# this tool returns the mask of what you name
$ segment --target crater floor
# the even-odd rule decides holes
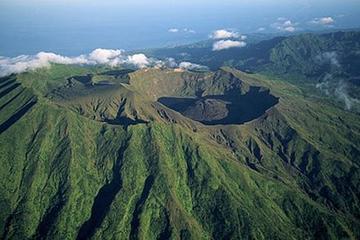
[[[250,87],[249,91],[243,95],[239,92],[233,92],[222,95],[209,95],[201,97],[162,97],[158,99],[159,102],[189,118],[207,125],[228,124],[242,124],[255,119],[261,116],[269,109],[278,103],[278,98],[270,94],[270,90],[264,90],[259,87]]]

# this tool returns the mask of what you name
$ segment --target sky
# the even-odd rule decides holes
[[[101,0],[0,0],[0,56],[12,57],[23,54],[35,54],[41,51],[49,51],[61,54],[74,56],[84,53],[88,53],[97,48],[123,49],[128,50],[176,45],[208,39],[213,31],[223,29],[244,34],[276,32],[281,33],[294,33],[309,30],[321,30],[359,27],[360,19],[360,0],[279,0],[275,1],[271,0],[223,0],[219,1],[211,0],[184,0],[180,1],[168,0],[156,0],[152,1],[138,0],[127,1]]]

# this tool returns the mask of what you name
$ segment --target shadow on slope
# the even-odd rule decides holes
[[[270,108],[278,103],[278,98],[270,94],[270,90],[264,90],[259,87],[250,87],[249,92],[242,94],[238,91],[234,91],[227,93],[224,95],[210,95],[202,97],[190,97],[186,98],[174,97],[162,97],[158,99],[159,102],[189,118],[207,125],[228,124],[242,124],[255,119],[261,116]]]

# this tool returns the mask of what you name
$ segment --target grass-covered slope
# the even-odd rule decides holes
[[[260,76],[250,75],[226,68],[214,73],[196,73],[151,69],[138,71],[119,78],[104,74],[104,69],[58,66],[49,69],[1,79],[0,96],[0,123],[2,127],[0,134],[0,233],[2,239],[247,239],[356,239],[360,238],[359,179],[360,122],[358,116],[317,100],[305,98],[299,89],[283,82],[267,80]],[[279,98],[279,103],[254,120],[245,123],[207,126],[192,120],[156,101],[163,96],[188,96],[222,94],[230,89],[245,94],[253,86],[260,86]],[[92,84],[75,82],[72,76],[87,76],[93,74]],[[112,82],[111,88],[103,89],[102,81]],[[129,122],[115,121],[122,117],[133,120]]]

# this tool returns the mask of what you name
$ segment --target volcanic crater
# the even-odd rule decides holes
[[[164,105],[172,109],[193,120],[198,121],[206,125],[242,124],[253,120],[261,116],[269,109],[278,103],[278,98],[270,94],[269,90],[258,87],[250,87],[249,91],[243,94],[239,91],[235,91],[221,95],[209,95],[198,97],[161,97],[157,100]]]
[[[172,70],[148,69],[134,72],[125,70],[111,71],[95,74],[89,74],[81,76],[74,76],[67,79],[66,84],[53,90],[48,97],[91,119],[114,124],[124,124],[123,118],[130,120],[124,122],[144,123],[157,118],[151,117],[158,114],[159,107],[164,111],[175,111],[188,118],[206,125],[243,124],[260,117],[269,109],[277,104],[279,100],[276,96],[272,95],[269,89],[259,86],[254,86],[236,77],[232,73],[220,69],[215,72],[192,72],[188,71],[180,73]],[[173,119],[177,115],[171,115]],[[177,119],[171,120],[177,123]],[[158,104],[153,105],[154,101]]]

